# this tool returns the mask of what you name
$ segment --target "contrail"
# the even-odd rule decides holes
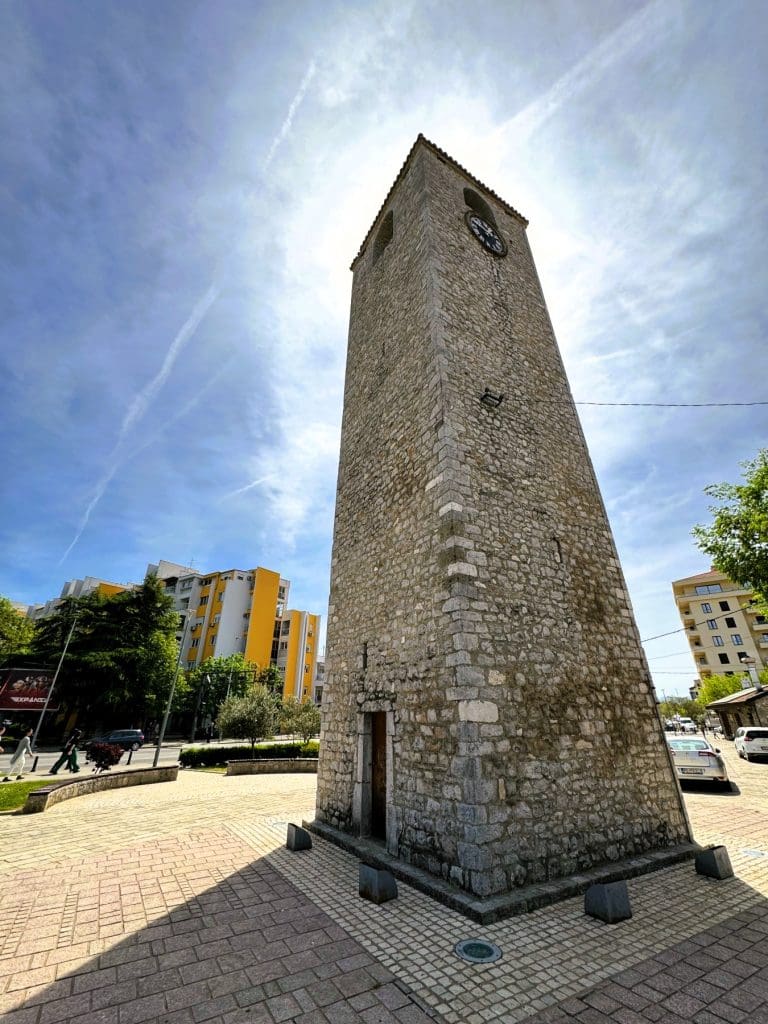
[[[273,140],[264,162],[262,170],[266,171],[271,163],[277,150],[287,135],[291,128],[294,117],[316,72],[316,62],[312,60],[301,82],[298,90],[291,103],[286,117],[277,134]]]
[[[133,400],[123,420],[113,454],[117,451],[125,437],[142,418],[168,377],[178,356],[195,332],[203,318],[220,294],[220,289],[215,284],[211,285],[196,304],[188,318],[171,343],[161,367],[155,376]]]
[[[271,480],[272,478],[269,474],[253,481],[250,483],[242,487],[223,495],[219,500],[219,503],[237,495],[242,494],[258,486]]]
[[[213,283],[198,301],[184,324],[173,339],[160,369],[153,379],[135,396],[123,419],[117,440],[109,456],[109,465],[98,481],[93,495],[82,516],[73,539],[59,560],[59,566],[64,562],[82,535],[94,510],[103,496],[109,484],[122,464],[135,453],[120,459],[120,452],[129,433],[142,418],[167,379],[179,354],[191,338],[206,314],[218,297],[220,289]]]
[[[541,95],[500,126],[494,134],[499,135],[510,133],[527,138],[556,113],[566,102],[586,89],[612,67],[621,61],[645,39],[650,36],[661,37],[664,22],[668,16],[668,9],[663,0],[654,0],[624,21]]]

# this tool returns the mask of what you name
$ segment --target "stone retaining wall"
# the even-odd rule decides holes
[[[53,783],[28,794],[23,810],[24,814],[43,812],[58,803],[76,797],[104,790],[155,783],[175,781],[178,774],[178,765],[172,765],[112,773],[95,774],[82,778]]]
[[[318,767],[318,758],[289,758],[287,759],[261,759],[228,761],[226,775],[294,773],[317,773]]]

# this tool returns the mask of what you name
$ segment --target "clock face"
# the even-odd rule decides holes
[[[471,231],[486,250],[496,257],[504,257],[507,253],[507,247],[495,228],[474,212],[470,211],[466,214],[466,222]]]

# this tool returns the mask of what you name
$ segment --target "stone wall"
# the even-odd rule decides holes
[[[484,192],[510,253],[498,260],[481,247],[466,227],[463,188],[479,186],[439,151],[419,141],[380,216],[394,214],[394,237],[375,261],[371,242],[355,264],[333,553],[317,817],[338,830],[366,832],[366,711],[388,712],[387,850],[482,897],[687,840],[688,830],[620,566],[525,234],[525,221]],[[497,409],[478,400],[486,387],[505,396]]]
[[[178,765],[145,768],[121,772],[106,772],[51,784],[28,794],[22,813],[36,813],[41,812],[62,801],[100,791],[154,783],[176,781],[178,774]]]

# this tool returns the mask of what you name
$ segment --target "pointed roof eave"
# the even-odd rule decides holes
[[[419,145],[423,145],[443,161],[448,163],[471,183],[478,187],[498,202],[507,213],[517,219],[524,227],[528,227],[528,220],[494,191],[478,179],[443,150],[426,138],[423,134],[419,133],[404,162],[397,176],[378,211],[366,236],[350,266],[352,271],[366,248],[374,230],[395,189],[404,176]]]

